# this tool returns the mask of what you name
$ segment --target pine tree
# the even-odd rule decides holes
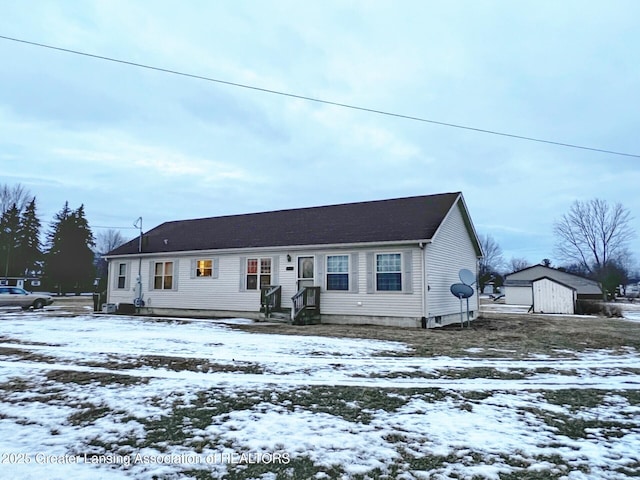
[[[20,222],[20,213],[15,203],[1,215],[0,221],[0,275],[5,276],[3,277],[20,275],[25,272],[18,271],[19,267],[15,259],[16,251],[18,246],[17,239]]]
[[[48,249],[46,257],[46,275],[49,283],[57,288],[61,294],[72,290],[78,291],[90,288],[95,276],[94,256],[92,248],[95,244],[93,236],[86,219],[83,205],[73,212],[66,202],[62,210],[55,215],[53,224],[48,236]]]
[[[93,249],[95,246],[95,240],[85,216],[84,205],[82,205],[72,213],[71,218],[72,222],[71,235],[71,247],[75,254],[75,259],[74,268],[77,280],[77,288],[90,289],[96,276],[95,255]]]
[[[22,272],[28,274],[33,275],[41,270],[42,253],[40,241],[40,230],[41,224],[36,213],[36,199],[34,196],[31,201],[27,205],[20,218],[20,223],[18,231],[16,260]]]

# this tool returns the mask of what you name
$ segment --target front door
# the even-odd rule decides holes
[[[302,256],[298,258],[298,291],[305,287],[314,286],[314,256]]]

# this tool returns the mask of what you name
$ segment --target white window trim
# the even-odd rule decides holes
[[[334,293],[348,293],[352,292],[352,271],[352,263],[351,254],[347,253],[336,253],[334,254],[327,254],[325,258],[325,265],[324,282],[326,291]],[[347,261],[347,272],[329,272],[329,257],[346,257]],[[346,273],[347,275],[347,289],[329,289],[329,275],[342,275]]]
[[[219,278],[219,258],[213,257],[199,257],[191,260],[190,273],[190,279],[207,280],[215,279]],[[211,275],[198,275],[198,262],[203,261],[211,261]]]
[[[267,256],[262,257],[258,256],[254,256],[250,257],[246,257],[244,260],[244,274],[243,278],[245,291],[260,291],[261,285],[260,278],[264,275],[269,275],[270,279],[269,284],[272,284],[274,279],[274,270],[276,262],[275,262],[273,257]],[[248,266],[250,260],[257,260],[257,272],[254,274],[248,272]],[[249,288],[248,281],[249,275],[256,275],[256,288]],[[262,272],[262,260],[269,260],[269,270],[270,270],[268,274]]]
[[[128,290],[130,283],[129,279],[130,275],[130,271],[129,262],[115,262],[115,282],[114,289],[119,290]],[[123,264],[125,268],[124,275],[120,275],[120,269]],[[124,285],[120,288],[120,278],[124,277]]]
[[[178,288],[179,260],[169,258],[167,259],[150,260],[149,265],[149,290],[152,291],[161,292],[176,291]],[[167,263],[173,263],[172,272],[172,284],[171,288],[164,288],[164,278],[166,277],[165,270]],[[162,284],[162,288],[155,288],[155,269],[157,264],[163,264]]]
[[[370,251],[366,252],[366,290],[367,294],[413,294],[413,257],[414,259],[413,250],[391,251]],[[400,272],[401,290],[377,290],[377,256],[385,254],[399,254],[401,258],[401,270]],[[390,272],[380,272],[383,273],[392,273]]]
[[[403,252],[395,251],[391,251],[387,252],[374,252],[374,263],[373,267],[374,281],[374,288],[376,293],[389,294],[393,294],[402,293],[404,289],[404,285],[405,279],[404,280],[405,273],[403,267],[404,263]],[[399,272],[378,272],[377,267],[377,260],[379,255],[400,255],[400,268]],[[400,290],[378,290],[378,273],[400,273]]]

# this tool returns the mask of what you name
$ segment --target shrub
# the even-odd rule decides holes
[[[618,306],[610,305],[597,300],[582,300],[578,299],[576,303],[576,313],[584,315],[595,315],[604,316],[609,318],[616,317],[622,317],[622,309]]]

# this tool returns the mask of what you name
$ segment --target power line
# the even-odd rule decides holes
[[[621,156],[640,158],[640,155],[561,142],[485,129],[456,124],[375,109],[337,102],[275,90],[193,74],[170,69],[113,58],[36,42],[0,35],[0,39],[12,41],[39,47],[88,57],[92,58],[181,76],[201,80],[272,94],[360,111],[393,117],[454,128],[534,142]]]
[[[108,229],[118,230],[127,229],[136,229],[136,227],[130,226],[113,226],[95,225],[91,225],[91,228]]]

